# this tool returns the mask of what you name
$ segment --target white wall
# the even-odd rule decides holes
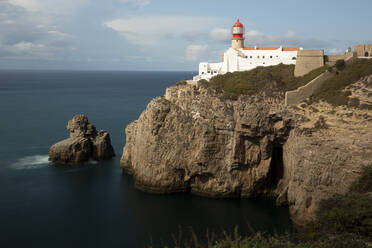
[[[297,51],[282,51],[282,48],[278,48],[277,50],[252,50],[236,49],[230,48],[224,53],[223,58],[224,58],[222,63],[210,63],[204,62],[199,64],[199,75],[201,78],[209,80],[212,77],[218,74],[223,74],[227,72],[244,71],[253,69],[259,66],[268,66],[277,65],[281,63],[286,64],[296,64],[296,59],[292,59],[297,57]]]

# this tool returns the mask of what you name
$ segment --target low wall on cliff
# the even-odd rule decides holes
[[[315,90],[322,85],[323,82],[330,78],[333,74],[330,72],[326,71],[307,84],[298,88],[298,89],[290,91],[287,91],[285,95],[285,105],[287,106],[291,105],[295,105],[299,103],[312,95]]]

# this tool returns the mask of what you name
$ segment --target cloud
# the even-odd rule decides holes
[[[245,33],[245,38],[246,42],[253,45],[285,45],[300,46],[306,48],[326,48],[331,46],[330,42],[318,39],[312,38],[303,38],[297,37],[294,32],[290,31],[286,34],[282,35],[271,35],[259,32],[255,30],[251,30]]]
[[[335,48],[331,48],[326,51],[330,54],[341,54],[345,53],[345,50],[347,49]]]
[[[185,55],[186,60],[191,61],[195,61],[208,49],[208,45],[188,45],[186,48],[186,57]]]
[[[46,14],[52,15],[57,14],[67,14],[71,15],[79,6],[89,3],[89,0],[3,0],[3,1],[13,5],[14,6],[15,6],[21,7],[28,11],[33,12],[40,12]]]
[[[133,7],[134,8],[140,8],[150,4],[150,0],[120,0],[120,2],[121,2],[128,5],[129,6]]]
[[[332,45],[330,42],[318,39],[312,38],[301,38],[297,36],[295,32],[289,31],[283,35],[272,35],[263,33],[256,30],[248,30],[245,34],[245,43],[251,45],[287,45],[300,46],[306,48],[326,48]],[[210,38],[215,41],[226,42],[231,40],[231,34],[229,29],[219,28],[214,28],[209,34]]]
[[[0,1],[0,58],[19,58],[19,59],[31,57],[38,58],[46,58],[50,59],[56,52],[66,46],[72,38],[72,36],[58,30],[50,16],[37,12],[33,12],[38,8],[37,1],[32,0],[28,1],[18,0],[11,0],[7,1]],[[21,6],[23,4],[26,6]]]
[[[221,41],[229,41],[231,38],[231,31],[227,29],[221,28],[213,28],[209,34],[209,36],[212,40]]]
[[[193,40],[199,37],[201,33],[211,27],[218,19],[218,18],[211,17],[179,16],[146,16],[142,17],[131,17],[124,19],[120,19],[104,22],[103,25],[114,30],[124,36],[129,42],[143,46],[154,45],[166,39],[188,39]],[[195,23],[203,23],[203,25],[195,25]]]

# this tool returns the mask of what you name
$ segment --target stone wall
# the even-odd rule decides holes
[[[302,76],[317,68],[324,66],[324,50],[299,50],[297,56],[297,60],[295,68],[295,72],[294,72],[296,77],[301,76]]]
[[[344,60],[346,61],[355,56],[356,56],[356,53],[350,52],[348,52],[342,55],[326,55],[325,58],[325,62],[326,64],[331,66],[335,65],[336,61],[339,60]]]
[[[298,88],[298,89],[286,92],[285,97],[285,105],[287,106],[291,105],[295,105],[299,103],[312,95],[315,90],[322,85],[322,83],[328,79],[332,76],[332,73],[331,73],[327,71],[326,72],[320,75],[313,80],[311,81],[307,84],[303,86]]]
[[[372,44],[365,44],[363,45],[356,45],[354,49],[357,54],[358,57],[366,57],[367,54],[369,56],[367,57],[372,57]]]

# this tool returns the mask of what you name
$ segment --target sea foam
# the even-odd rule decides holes
[[[11,166],[13,169],[20,170],[37,169],[45,167],[50,163],[48,160],[49,156],[47,155],[36,155],[32,156],[28,156],[21,158],[20,158],[14,163]]]

